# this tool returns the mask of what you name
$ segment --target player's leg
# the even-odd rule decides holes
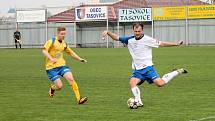
[[[157,78],[154,82],[157,86],[161,87],[168,83],[170,81],[175,77],[181,74],[189,73],[187,72],[188,71],[182,68],[180,69],[178,69],[166,74],[164,74],[162,78]]]
[[[164,80],[160,78],[156,78],[154,81],[154,84],[155,82],[156,86],[161,87],[165,85],[166,84]]]
[[[21,42],[17,42],[19,43],[20,50],[21,48]]]
[[[74,79],[73,74],[69,71],[65,73],[64,72],[63,76],[69,83],[71,87],[71,88],[73,91],[76,97],[78,103],[81,104],[85,103],[87,101],[87,97],[81,97],[80,94],[78,86],[75,80]]]
[[[62,87],[63,85],[61,80],[60,79],[59,77],[57,80],[56,78],[55,82],[54,80],[50,87],[49,92],[49,96],[52,97],[54,96],[55,90],[59,90],[63,88]]]
[[[52,97],[54,96],[55,90],[60,90],[62,87],[62,82],[59,77],[59,74],[57,73],[59,73],[57,68],[53,68],[55,69],[46,70],[49,80],[53,83],[50,85],[49,94],[49,96]]]
[[[139,85],[137,84],[141,82],[141,80],[139,78],[133,77],[130,79],[130,85],[132,93],[135,98],[135,103],[136,101],[139,107],[143,106],[143,104],[141,98],[140,90],[137,85]]]
[[[17,46],[19,46],[17,44],[17,40],[15,38],[15,46],[17,50]]]

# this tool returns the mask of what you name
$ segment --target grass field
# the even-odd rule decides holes
[[[129,87],[129,77],[131,74],[130,56],[126,48],[114,49],[97,48],[75,49],[76,53],[88,60],[87,64],[80,63],[66,56],[67,65],[71,67],[74,75],[79,86],[81,94],[89,97],[89,102],[84,105],[77,105],[75,98],[67,82],[63,80],[64,87],[61,91],[57,92],[54,98],[50,99],[48,95],[49,80],[44,69],[44,58],[40,49],[24,49],[20,50],[10,49],[0,49],[0,121],[182,121],[199,120],[210,121],[215,120],[215,46],[209,47],[183,47],[159,48],[153,50],[155,67],[161,76],[175,68],[183,67],[189,70],[188,74],[177,77],[164,87],[159,88],[154,85],[150,85],[146,83],[140,86],[141,94],[145,107],[134,110],[128,109],[126,102],[129,97],[132,97]]]

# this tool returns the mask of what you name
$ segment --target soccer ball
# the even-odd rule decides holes
[[[137,103],[136,103],[134,98],[132,97],[133,98],[129,98],[127,101],[127,106],[131,109],[137,109],[138,108]]]

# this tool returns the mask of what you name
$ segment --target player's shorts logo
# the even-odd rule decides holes
[[[76,9],[77,11],[77,15],[78,19],[82,19],[85,18],[85,8],[80,8]]]

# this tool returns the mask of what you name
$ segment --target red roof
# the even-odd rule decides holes
[[[136,8],[151,7],[155,7],[172,6],[182,6],[187,4],[188,5],[200,5],[207,4],[198,0],[189,0],[189,3],[187,3],[187,0],[123,0],[118,2],[117,2],[113,4],[108,4],[86,5],[82,5],[77,7],[85,7],[102,6],[108,6],[108,20],[113,21],[114,21],[117,19],[118,13],[118,9],[127,8]],[[74,22],[75,20],[75,8],[71,8],[73,9],[70,9],[52,16],[50,17],[48,17],[48,22]]]

